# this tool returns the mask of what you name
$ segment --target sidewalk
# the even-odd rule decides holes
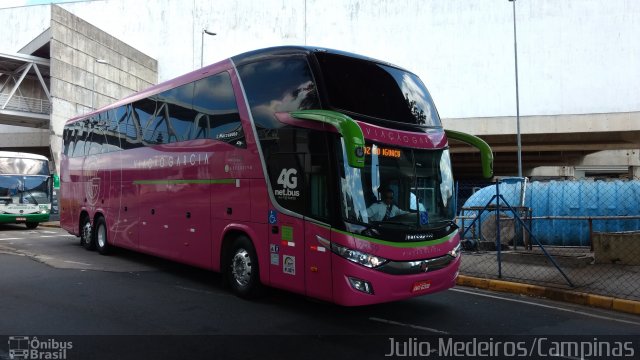
[[[44,222],[39,224],[39,226],[48,227],[60,227],[60,222],[58,221],[51,221],[47,222]]]
[[[546,257],[542,256],[537,260],[530,259],[535,253],[530,252],[522,256],[514,251],[501,251],[501,266],[499,267],[496,251],[464,252],[460,269],[459,285],[538,296],[585,305],[627,312],[640,315],[640,266],[605,264],[597,264],[585,259],[584,253],[575,249],[575,256],[551,254],[573,286],[571,286],[562,274]],[[497,276],[501,270],[501,277]]]

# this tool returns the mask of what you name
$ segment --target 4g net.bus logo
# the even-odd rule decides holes
[[[289,169],[284,168],[280,173],[277,179],[277,184],[282,186],[284,189],[278,189],[274,190],[274,194],[285,199],[290,200],[296,200],[300,195],[300,190],[296,190],[298,186],[297,175],[297,169],[293,168]]]

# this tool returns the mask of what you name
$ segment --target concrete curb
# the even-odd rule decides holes
[[[457,285],[458,285],[509,293],[522,294],[534,297],[542,297],[554,300],[612,310],[640,315],[640,301],[636,301],[605,296],[552,288],[535,285],[511,282],[502,280],[487,279],[479,278],[463,275],[459,275],[457,279]]]
[[[57,221],[53,222],[50,222],[40,223],[39,226],[46,227],[53,227],[60,228],[60,223]]]

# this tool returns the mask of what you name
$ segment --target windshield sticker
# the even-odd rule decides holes
[[[277,212],[274,210],[269,210],[269,214],[268,218],[269,224],[276,224],[277,222]]]
[[[424,211],[420,211],[420,223],[421,225],[425,225],[428,224],[429,221],[428,216],[428,212]]]
[[[282,234],[282,240],[289,241],[293,241],[293,228],[289,226],[282,226],[281,230]]]
[[[285,246],[291,247],[295,247],[295,243],[293,239],[293,228],[289,226],[283,226],[281,227],[282,239],[282,245]]]
[[[271,254],[270,260],[270,264],[275,266],[279,266],[279,254],[275,253],[271,253],[270,256]]]
[[[295,258],[294,256],[284,255],[283,258],[283,271],[285,274],[294,275],[296,274],[295,269]]]

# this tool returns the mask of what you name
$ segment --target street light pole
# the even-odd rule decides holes
[[[208,31],[208,30],[204,28],[202,29],[201,38],[201,67],[203,67],[204,51],[204,36],[205,34],[213,36],[217,35],[216,33]]]
[[[516,108],[517,112],[516,116],[517,134],[517,150],[518,172],[518,177],[522,177],[522,149],[521,140],[520,123],[519,100],[518,68],[517,45],[516,18],[516,0],[508,0],[513,3],[513,23],[514,45],[515,72],[516,99]]]
[[[108,64],[108,61],[107,61],[103,59],[95,59],[94,64],[93,62],[92,76],[93,82],[92,89],[91,102],[91,106],[92,110],[95,110],[94,101],[96,91],[95,90],[95,65],[96,63],[103,64]]]

